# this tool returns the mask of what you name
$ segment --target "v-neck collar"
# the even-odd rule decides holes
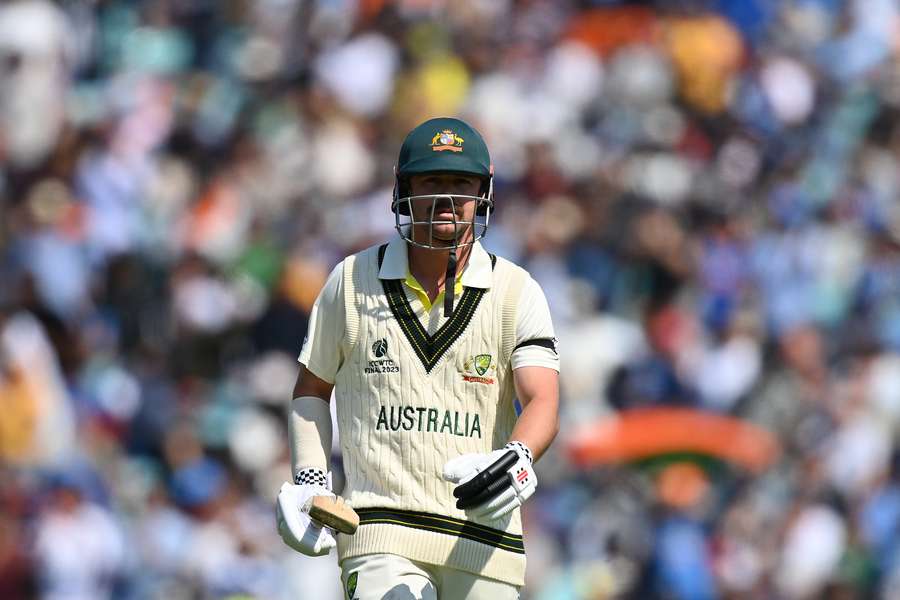
[[[493,267],[496,257],[488,253],[479,242],[475,242],[472,246],[467,263],[460,278],[462,285],[466,287],[491,288],[493,276]],[[394,238],[387,244],[379,264],[379,279],[405,279],[409,271],[407,242],[398,236]]]
[[[390,279],[381,278],[382,284],[390,309],[414,351],[422,363],[426,373],[430,372],[449,348],[465,330],[472,318],[482,298],[487,290],[483,288],[465,286],[458,305],[451,316],[431,337],[410,305],[409,300],[403,288],[402,278]],[[379,247],[378,254],[379,270],[383,265],[388,244]],[[489,255],[491,268],[495,263],[496,257]]]

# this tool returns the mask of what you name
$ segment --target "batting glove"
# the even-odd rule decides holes
[[[277,498],[276,515],[279,534],[286,545],[297,551],[309,556],[321,556],[329,553],[336,545],[334,531],[313,521],[307,512],[309,500],[315,496],[323,496],[336,497],[331,490],[330,476],[317,469],[304,469],[295,478],[296,484],[287,482],[282,485]]]
[[[509,442],[503,449],[496,450],[488,454],[465,454],[450,460],[444,465],[443,476],[445,480],[458,484],[453,493],[457,499],[456,507],[467,511],[468,516],[490,520],[500,519],[524,503],[534,492],[537,486],[537,480],[532,464],[532,455],[530,449],[521,442]]]

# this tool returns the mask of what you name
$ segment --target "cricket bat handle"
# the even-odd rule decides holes
[[[312,519],[321,524],[348,535],[354,535],[359,525],[359,515],[340,497],[314,496],[307,501],[304,509]]]

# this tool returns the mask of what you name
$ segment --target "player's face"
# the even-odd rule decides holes
[[[415,199],[411,201],[413,221],[419,223],[414,226],[414,239],[424,243],[429,242],[429,236],[436,242],[445,242],[449,245],[455,240],[465,243],[472,234],[471,223],[475,221],[476,199],[481,187],[481,181],[475,176],[446,173],[411,175],[410,182],[410,196],[429,196],[440,195],[444,197]]]

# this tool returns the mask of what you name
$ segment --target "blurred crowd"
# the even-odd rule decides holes
[[[433,115],[461,115],[484,133],[494,159],[497,208],[485,241],[488,249],[526,266],[548,294],[562,355],[562,424],[558,441],[537,467],[541,486],[525,510],[529,600],[900,598],[900,52],[900,8],[895,0],[100,0],[25,0],[0,3],[0,598],[295,598],[333,600],[342,597],[334,558],[307,559],[283,546],[274,530],[273,497],[290,472],[284,415],[311,306],[329,270],[345,255],[395,235],[390,201],[396,152],[408,129]],[[640,408],[676,405],[733,417],[770,430],[780,444],[780,458],[759,474],[724,460],[579,466],[572,462],[567,445],[579,425]]]

